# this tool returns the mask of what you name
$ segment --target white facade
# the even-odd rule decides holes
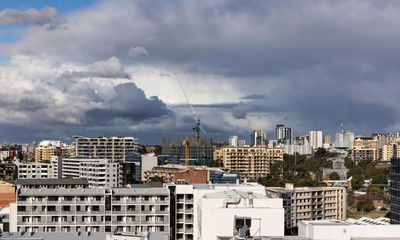
[[[209,238],[208,236],[224,235],[226,232],[227,236],[233,236],[233,229],[234,215],[245,214],[250,217],[264,219],[263,225],[269,223],[266,216],[270,217],[274,221],[273,230],[268,225],[266,235],[275,236],[283,236],[284,232],[283,228],[284,224],[284,212],[281,199],[264,199],[265,195],[265,189],[262,185],[255,183],[244,183],[242,184],[209,184],[187,185],[176,185],[175,193],[176,195],[175,217],[176,221],[175,226],[176,231],[175,235],[175,239],[194,239],[198,240],[205,239],[216,239],[216,237]],[[227,199],[223,192],[230,192],[235,191],[245,193],[251,192],[258,199],[252,209],[249,205],[242,205],[245,201],[240,197],[243,202],[234,208],[223,208],[223,202]],[[223,228],[215,230],[215,226],[211,226],[203,221],[211,222],[215,225],[222,222],[225,224],[218,224]],[[218,219],[213,215],[210,217],[214,210],[218,214]],[[215,193],[218,195],[209,196],[205,198],[204,195]],[[220,225],[227,225],[225,228]],[[258,204],[263,204],[262,207]],[[254,206],[260,206],[255,208]]]
[[[314,148],[314,150],[318,148],[322,148],[323,146],[323,132],[321,131],[309,131],[309,141],[310,145]]]
[[[308,145],[285,145],[285,153],[291,155],[295,155],[293,154],[297,153],[301,155],[309,155],[313,153],[313,149],[312,146]]]
[[[23,163],[17,162],[16,164],[18,168],[18,179],[35,179],[54,178],[58,178],[57,173],[55,173],[53,164],[49,163]]]
[[[249,236],[284,236],[284,230],[283,222],[284,214],[281,199],[271,199],[267,198],[262,194],[254,194],[251,192],[245,192],[233,190],[205,194],[199,201],[199,209],[201,209],[196,219],[200,224],[199,235],[197,239],[217,239],[222,236],[239,236],[239,227],[235,225],[235,219],[243,219],[247,218],[252,223],[249,232]]]
[[[353,147],[353,143],[355,138],[355,134],[352,132],[346,132],[342,133],[336,133],[335,135],[335,139],[334,146],[340,148],[351,148]]]
[[[237,147],[238,145],[238,136],[236,135],[232,135],[234,136],[230,136],[229,139],[229,146],[233,147]]]
[[[57,177],[58,178],[62,178],[62,157],[60,156],[53,156],[51,160],[51,164],[53,165],[53,169],[54,173]]]
[[[72,178],[83,178],[88,180],[90,186],[97,187],[117,187],[121,184],[122,178],[121,179],[122,170],[120,164],[116,162],[113,162],[107,159],[95,159],[73,158],[62,158],[62,177],[65,178],[71,177]]]
[[[304,221],[299,223],[299,229],[298,236],[304,238],[308,239],[329,240],[334,240],[369,239],[400,239],[400,225],[362,225],[352,224],[340,221],[326,220],[328,221]]]
[[[148,171],[152,170],[153,167],[158,166],[158,157],[153,154],[155,153],[150,153],[152,154],[147,154],[141,155],[142,160],[141,173],[141,179],[144,180],[144,174],[147,170]]]

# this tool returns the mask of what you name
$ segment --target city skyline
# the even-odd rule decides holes
[[[176,78],[177,73],[188,97],[206,132],[204,137],[222,140],[233,134],[250,136],[249,128],[263,129],[271,140],[276,124],[285,124],[293,129],[293,136],[305,134],[310,130],[320,130],[333,136],[340,131],[340,122],[344,123],[345,129],[365,136],[374,132],[396,132],[399,128],[398,117],[400,110],[396,103],[399,99],[394,91],[400,85],[396,78],[400,70],[397,61],[396,47],[399,37],[397,33],[400,3],[392,1],[308,1],[300,3],[296,1],[252,1],[244,3],[239,1],[176,1],[168,3],[161,1],[30,1],[5,1],[0,2],[0,64],[1,100],[0,141],[19,142],[48,139],[72,140],[73,135],[99,136],[114,135],[138,137],[141,144],[160,144],[162,137],[180,137],[191,134],[195,123]]]

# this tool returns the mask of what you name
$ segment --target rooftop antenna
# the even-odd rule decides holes
[[[344,134],[344,130],[342,121],[341,120],[340,127],[341,125],[341,130],[342,134]]]

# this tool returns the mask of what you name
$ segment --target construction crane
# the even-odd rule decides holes
[[[186,102],[190,109],[196,126],[191,129],[194,131],[194,141],[199,142],[200,137],[200,133],[206,133],[202,128],[201,126],[199,117],[198,117],[193,108],[193,107],[189,101],[189,100],[180,81],[179,77],[177,73],[175,73],[175,75],[177,79],[179,85],[185,98]],[[184,152],[185,166],[189,165],[190,148],[191,140],[190,138],[186,137],[183,141],[182,143],[184,147]]]
[[[194,135],[195,140],[198,142],[200,138],[200,133],[206,133],[204,129],[201,127],[200,120],[196,113],[195,112],[191,103],[190,103],[188,98],[180,81],[177,73],[175,73],[178,82],[183,94],[185,98],[186,102],[190,109],[195,123],[195,127],[193,127]]]

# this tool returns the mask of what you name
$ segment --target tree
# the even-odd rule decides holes
[[[366,203],[362,205],[362,210],[366,212],[367,213],[373,211],[375,209],[373,204],[369,203]]]
[[[384,185],[388,183],[388,181],[386,175],[382,174],[377,174],[379,175],[375,175],[372,179],[372,183],[375,184],[384,184]]]
[[[325,157],[326,157],[327,153],[326,149],[324,148],[318,148],[314,154],[314,157],[318,159]]]
[[[333,173],[329,174],[329,179],[332,180],[340,180],[340,175],[336,172],[331,172]]]
[[[364,183],[364,179],[363,177],[359,175],[355,175],[354,177],[353,175],[352,182],[352,188],[354,189],[358,189],[362,187]]]
[[[263,177],[258,180],[258,182],[264,186],[269,187],[278,187],[283,185],[283,183],[281,179],[273,176],[270,174],[269,174],[265,177]]]

